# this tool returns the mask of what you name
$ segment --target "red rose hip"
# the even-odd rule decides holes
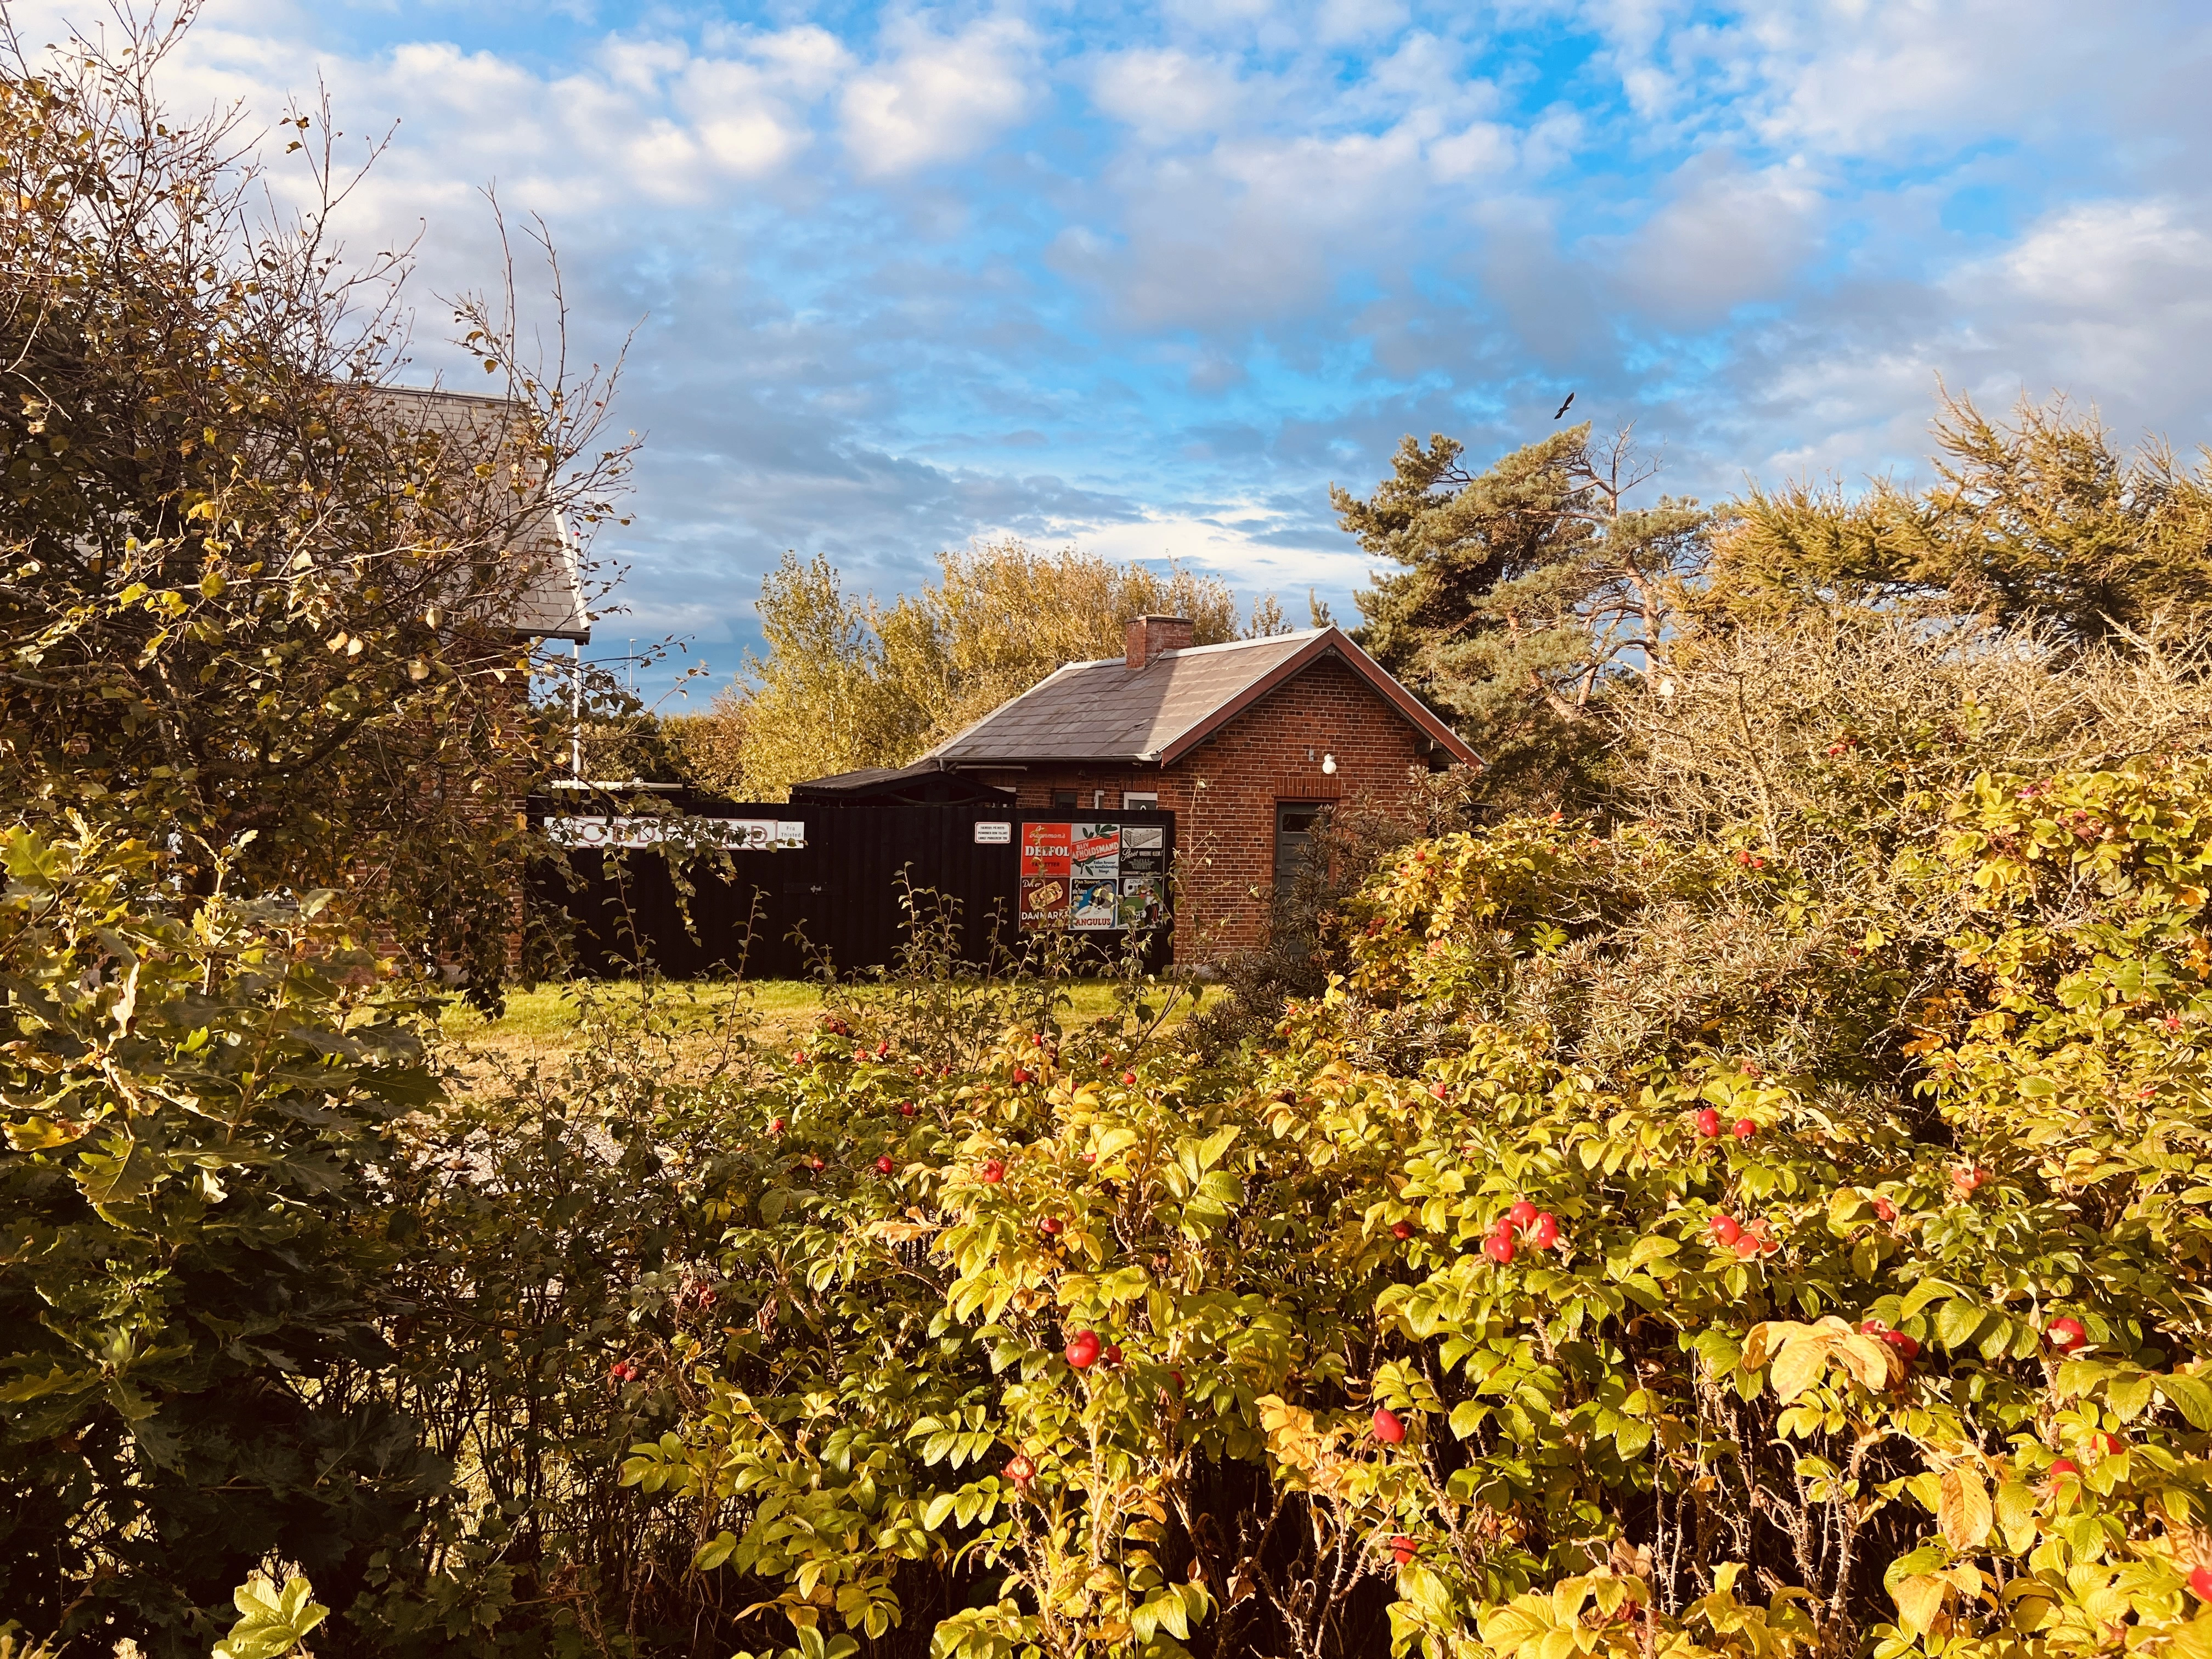
[[[1382,1443],[1394,1445],[1401,1443],[1405,1439],[1406,1429],[1403,1420],[1386,1407],[1377,1406],[1373,1412],[1371,1424],[1375,1437]]]
[[[1064,1356],[1070,1365],[1079,1370],[1087,1370],[1100,1358],[1102,1348],[1101,1340],[1095,1331],[1085,1330],[1073,1334],[1064,1347]]]

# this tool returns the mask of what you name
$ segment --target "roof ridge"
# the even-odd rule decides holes
[[[1323,627],[1219,641],[1205,646],[1195,646],[1163,650],[1152,653],[1150,660],[1184,657],[1310,639],[1331,631],[1337,624],[1330,623]],[[1127,653],[1099,659],[1080,659],[1064,664],[1054,673],[1071,668],[1093,667],[1127,663]]]

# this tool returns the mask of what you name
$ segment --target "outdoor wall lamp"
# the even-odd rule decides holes
[[[1322,762],[1321,769],[1325,775],[1334,775],[1338,770],[1338,764],[1332,752],[1324,754]]]

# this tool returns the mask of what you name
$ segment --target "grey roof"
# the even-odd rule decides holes
[[[520,635],[589,641],[591,630],[576,547],[558,513],[547,513],[526,529],[507,556],[530,563],[526,579],[501,622]],[[395,419],[436,429],[463,443],[499,442],[516,406],[507,399],[431,388],[384,386],[365,388],[371,399],[392,410]]]
[[[1131,671],[1123,657],[1070,664],[931,751],[928,758],[949,766],[1041,761],[1121,760],[1170,763],[1272,689],[1323,657],[1336,657],[1369,682],[1408,720],[1464,761],[1475,759],[1463,742],[1338,629],[1333,627],[1160,653],[1141,670]]]

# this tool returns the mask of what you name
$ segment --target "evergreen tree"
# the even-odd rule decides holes
[[[1702,566],[1711,516],[1693,501],[1662,498],[1653,507],[1629,507],[1626,498],[1653,475],[1623,440],[1594,449],[1587,423],[1513,452],[1479,475],[1462,465],[1463,445],[1442,434],[1401,441],[1389,476],[1364,500],[1331,488],[1340,521],[1366,550],[1396,565],[1355,596],[1364,620],[1356,636],[1391,672],[1450,719],[1489,763],[1491,793],[1524,788],[1572,793],[1581,788],[1595,738],[1588,717],[1607,687],[1624,674],[1646,671],[1663,657],[1670,599],[1681,577]]]

